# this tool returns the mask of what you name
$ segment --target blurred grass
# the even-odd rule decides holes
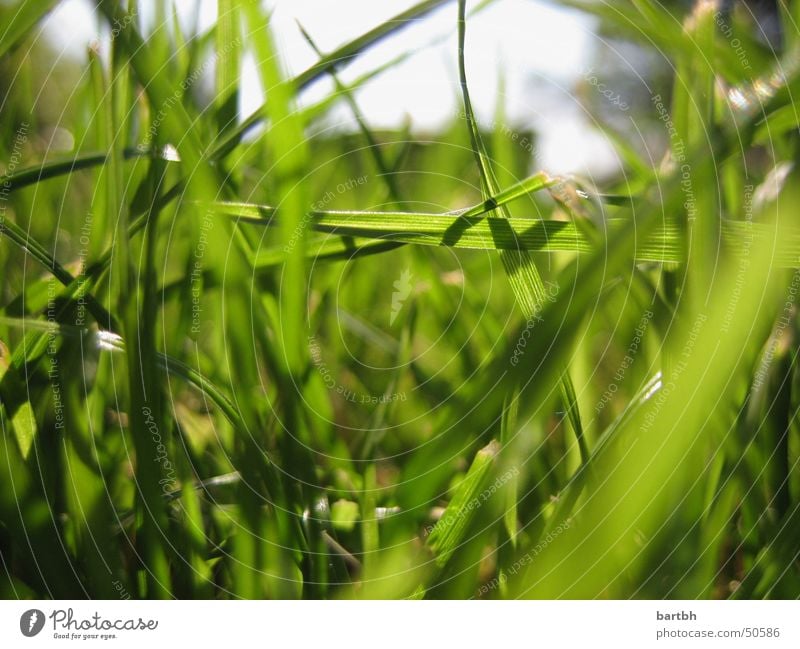
[[[598,186],[535,168],[533,138],[508,127],[501,92],[492,128],[481,127],[469,98],[485,90],[468,84],[471,18],[488,3],[424,1],[326,55],[304,31],[320,62],[290,78],[268,11],[252,0],[219,0],[217,23],[203,34],[183,31],[170,2],[145,29],[136,4],[103,0],[97,15],[115,32],[107,56],[90,47],[81,66],[56,58],[35,27],[53,2],[3,7],[0,18],[0,263],[6,279],[0,290],[0,595],[11,597],[115,597],[121,588],[135,597],[225,598],[796,597],[800,589],[797,328],[800,246],[797,113],[791,99],[799,87],[798,1],[783,5],[781,48],[770,52],[743,8],[698,1],[686,10],[659,3],[561,2],[597,17],[600,29],[660,57],[669,74],[654,74],[631,118],[655,148],[642,150],[638,133],[600,115],[597,123],[618,151],[625,171]],[[357,89],[405,57],[377,66],[348,86],[339,70],[433,10],[449,12],[458,46],[463,113],[435,135],[374,129],[360,109]],[[237,116],[243,56],[253,54],[267,100],[252,116]],[[341,103],[355,116],[356,132],[327,132],[329,111]],[[326,75],[334,81],[329,96],[298,109],[299,93]],[[749,50],[747,71],[719,25],[728,24]],[[587,85],[587,109],[603,111]]]

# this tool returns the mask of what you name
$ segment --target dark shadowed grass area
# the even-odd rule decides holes
[[[749,3],[566,0],[558,4],[596,16],[600,34],[658,62],[649,78],[633,80],[598,60],[576,93],[618,154],[623,171],[601,184],[530,168],[537,135],[509,126],[501,96],[489,127],[474,116],[471,99],[486,90],[470,84],[471,18],[489,3],[424,1],[331,53],[303,31],[320,62],[290,79],[266,9],[251,0],[218,0],[218,20],[207,33],[184,33],[170,3],[160,3],[154,26],[143,31],[136,2],[102,0],[97,8],[112,35],[109,57],[90,48],[81,66],[59,60],[37,36],[37,25],[56,2],[23,2],[0,7],[0,485],[0,593],[5,598],[796,598],[800,592],[800,473],[797,310],[800,258],[797,94],[800,90],[800,1],[751,12]],[[460,111],[441,133],[374,130],[360,108],[358,90],[391,65],[377,66],[349,86],[338,73],[355,59],[370,61],[374,45],[435,12],[447,12],[458,35]],[[254,55],[267,102],[251,115],[237,116],[243,57]],[[344,105],[359,128],[348,134],[323,128],[332,108]],[[325,77],[333,81],[332,95],[299,109],[298,93]],[[623,111],[617,98],[631,82],[638,89]],[[213,69],[213,89],[197,82]]]

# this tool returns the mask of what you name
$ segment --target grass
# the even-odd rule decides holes
[[[219,0],[216,24],[203,34],[183,30],[169,2],[143,31],[136,4],[105,0],[97,10],[114,35],[107,57],[90,48],[80,65],[56,59],[36,27],[55,2],[24,2],[0,12],[0,265],[6,279],[0,293],[0,594],[5,598],[114,598],[120,591],[142,598],[794,598],[800,591],[797,300],[800,252],[797,111],[800,2],[780,3],[781,43],[773,51],[741,3],[718,15],[714,3],[602,2],[571,0],[558,3],[596,17],[599,31],[656,60],[622,120],[590,83],[575,89],[622,160],[623,172],[596,184],[534,168],[527,135],[508,127],[501,97],[491,129],[476,119],[470,99],[486,91],[470,83],[468,62],[484,45],[470,39],[470,21],[490,3],[424,1],[329,53],[319,49],[312,33],[298,26],[320,60],[292,79],[266,9],[248,0]],[[436,135],[374,129],[359,105],[358,90],[408,54],[346,83],[341,73],[354,59],[371,61],[373,46],[435,11],[450,15],[457,42],[460,116]],[[267,101],[251,115],[237,116],[244,56],[252,53]],[[341,104],[356,118],[354,133],[327,132],[329,111]],[[300,93],[327,76],[331,93],[315,104],[297,107]],[[625,77],[600,57],[595,65],[604,84],[625,87]],[[728,26],[748,51],[747,70],[726,33]]]

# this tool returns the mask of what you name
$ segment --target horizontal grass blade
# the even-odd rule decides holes
[[[307,252],[310,257],[351,254],[358,250],[366,251],[372,246],[383,246],[382,250],[394,243],[402,243],[482,250],[525,250],[543,252],[590,252],[594,247],[581,229],[572,222],[513,217],[502,220],[429,213],[340,211],[314,211],[309,213],[310,227],[318,231],[345,237],[357,237],[365,241],[344,241],[337,239],[321,239]],[[684,261],[683,240],[678,219],[669,219],[656,226],[650,235],[637,238],[635,253],[637,262],[676,263]],[[721,226],[723,240],[734,254],[745,254],[754,241],[775,240],[775,229],[772,225],[724,219]],[[244,203],[217,202],[209,207],[218,214],[236,218],[243,223],[271,226],[279,219],[273,207]],[[782,228],[781,237],[776,240],[774,263],[780,268],[794,268],[800,266],[800,228]],[[608,232],[632,226],[630,219],[618,217],[607,220]],[[260,264],[267,266],[278,260],[280,251],[267,249],[259,255]]]

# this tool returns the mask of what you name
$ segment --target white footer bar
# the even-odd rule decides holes
[[[604,647],[800,647],[800,602],[621,601],[567,602],[537,601],[502,601],[298,602],[128,601],[0,601],[0,647],[90,646],[131,647],[166,647],[178,642],[192,649],[259,646],[270,647],[307,647],[326,649],[445,647],[462,648],[498,646],[503,647],[581,646]]]

